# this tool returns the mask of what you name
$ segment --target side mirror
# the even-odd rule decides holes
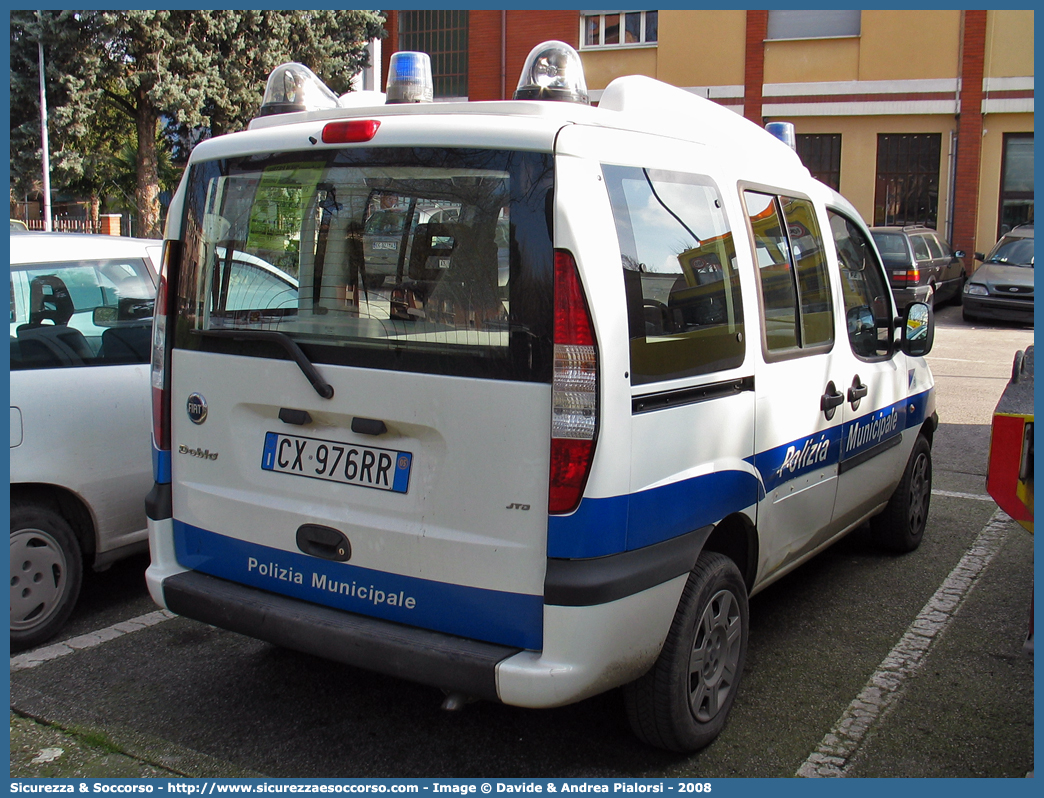
[[[985,259],[985,254],[979,252],[975,252],[974,255],[974,259],[981,262],[986,260]]]
[[[964,250],[957,249],[953,254],[955,258],[963,258],[967,255],[966,254]]]
[[[916,302],[907,307],[902,318],[902,334],[900,346],[901,350],[909,356],[919,357],[927,354],[931,351],[934,341],[934,316],[932,308],[926,303]]]

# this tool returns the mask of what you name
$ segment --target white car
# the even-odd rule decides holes
[[[78,597],[85,564],[101,571],[115,560],[148,548],[144,500],[151,485],[149,368],[152,319],[161,242],[100,235],[29,233],[11,236],[10,350],[11,649],[27,649],[52,637],[67,619]]]

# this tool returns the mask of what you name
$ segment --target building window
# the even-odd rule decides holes
[[[851,36],[859,36],[861,31],[861,10],[776,10],[769,12],[767,34],[768,40],[791,39],[828,38]]]
[[[435,97],[442,98],[468,97],[468,39],[469,11],[433,11],[400,11],[398,16],[399,32],[398,50],[427,52],[431,58]]]
[[[941,134],[878,134],[877,171],[874,216],[874,225],[921,225],[936,228],[938,213]]]
[[[1004,137],[1004,143],[1000,197],[1000,208],[997,234],[998,238],[1016,226],[1034,221],[1034,137],[1032,133],[1006,133]]]
[[[581,48],[610,47],[620,47],[655,44],[658,40],[658,11],[614,11],[609,13],[583,12],[581,18]]]
[[[803,163],[807,167],[814,177],[835,190],[840,190],[841,138],[841,134],[798,134],[796,138],[797,152]]]

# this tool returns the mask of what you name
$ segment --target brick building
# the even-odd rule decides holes
[[[614,77],[640,73],[706,96],[757,122],[795,122],[800,154],[814,174],[846,194],[870,224],[924,223],[943,231],[958,249],[968,251],[967,268],[974,268],[970,253],[987,250],[1004,230],[1033,218],[1034,22],[1032,10],[876,10],[800,11],[782,10],[494,11],[388,11],[388,35],[381,52],[386,74],[389,54],[400,49],[423,50],[432,55],[437,99],[495,100],[512,96],[525,57],[535,44],[553,37],[579,48],[593,102]]]

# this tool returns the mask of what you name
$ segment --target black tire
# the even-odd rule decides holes
[[[963,292],[967,279],[965,276],[961,280],[952,301],[953,306],[963,306]]]
[[[17,503],[11,506],[11,621],[10,644],[12,650],[22,650],[36,646],[55,635],[69,617],[79,595],[83,573],[83,563],[80,545],[69,523],[55,510],[49,506]]]
[[[966,306],[962,308],[962,317],[963,321],[970,323],[974,323],[978,320],[977,317],[969,312]]]
[[[719,553],[703,552],[690,575],[661,653],[650,671],[623,689],[628,721],[636,735],[651,746],[679,752],[693,752],[710,744],[723,729],[737,692],[745,663],[748,631],[748,607],[746,587],[738,569],[732,560]]]
[[[897,553],[908,553],[918,548],[922,540],[930,506],[932,475],[931,447],[923,435],[918,435],[902,478],[883,512],[871,520],[871,529],[876,540],[882,547]]]

